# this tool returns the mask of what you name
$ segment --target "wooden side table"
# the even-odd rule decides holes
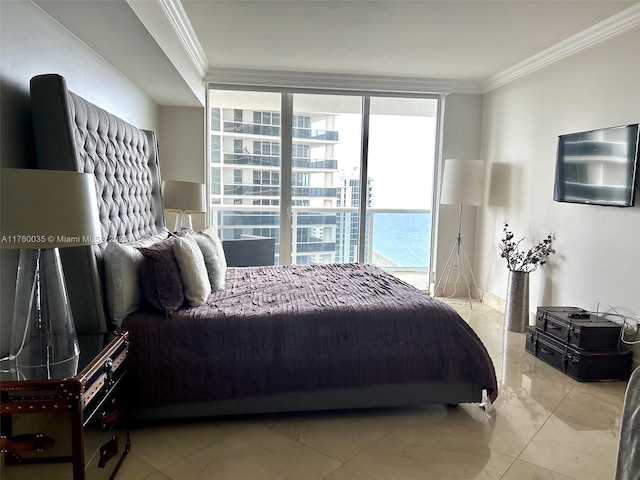
[[[130,448],[130,440],[126,419],[119,414],[117,392],[126,372],[126,361],[129,345],[127,332],[108,333],[79,335],[80,352],[79,373],[69,378],[45,380],[30,380],[0,379],[0,412],[1,418],[0,447],[4,455],[5,469],[19,469],[21,464],[29,464],[71,462],[74,480],[113,478]],[[54,422],[41,422],[44,426],[33,426],[30,419],[56,418]]]

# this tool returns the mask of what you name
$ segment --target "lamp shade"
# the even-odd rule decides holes
[[[455,205],[481,205],[483,193],[484,161],[480,160],[469,160],[447,159],[445,161],[441,192],[441,203]]]
[[[94,176],[90,174],[69,171],[30,169],[1,169],[0,174],[0,244],[1,248],[39,249],[73,247],[101,243],[101,227],[99,221]]]
[[[183,213],[204,213],[206,209],[204,184],[185,181],[168,180],[163,182],[163,186],[162,190],[163,196],[164,210]]]

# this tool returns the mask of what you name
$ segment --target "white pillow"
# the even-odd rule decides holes
[[[194,239],[189,236],[181,237],[176,236],[173,248],[175,257],[177,261],[185,291],[185,297],[191,307],[196,306],[203,305],[206,301],[211,293],[211,286],[202,252]]]
[[[103,252],[106,301],[108,311],[113,321],[118,328],[125,317],[139,308],[142,303],[142,296],[139,275],[139,270],[144,258],[141,252],[135,247],[109,242]]]

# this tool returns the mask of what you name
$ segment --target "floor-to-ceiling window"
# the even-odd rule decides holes
[[[385,268],[422,289],[429,289],[428,270],[430,259],[430,247],[434,172],[436,156],[438,103],[436,99],[384,97],[372,97],[370,101],[368,153],[368,176],[372,183],[367,219],[369,238],[367,244],[367,257],[370,262]]]
[[[216,88],[209,91],[210,131],[210,219],[218,228],[222,238],[238,238],[244,235],[270,236],[276,239],[276,259],[281,264],[311,264],[361,261],[378,265],[422,289],[428,289],[434,170],[437,146],[438,98],[324,93],[249,91]]]

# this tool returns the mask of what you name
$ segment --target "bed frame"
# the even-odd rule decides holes
[[[67,90],[65,79],[59,75],[49,74],[34,77],[31,81],[31,93],[38,168],[78,171],[94,174],[104,243],[88,247],[66,248],[61,252],[76,328],[79,333],[108,331],[114,329],[107,317],[103,294],[102,269],[102,253],[108,242],[132,243],[149,237],[161,239],[168,235],[162,205],[160,168],[155,133],[138,129]],[[453,404],[483,401],[483,388],[477,383],[441,381],[381,385],[273,395],[241,399],[202,402],[143,410],[134,412],[138,418],[163,418],[272,412],[434,404]],[[241,265],[243,253],[231,252],[238,245],[224,246],[235,259],[230,265]],[[244,265],[259,264],[264,259],[245,259]]]

